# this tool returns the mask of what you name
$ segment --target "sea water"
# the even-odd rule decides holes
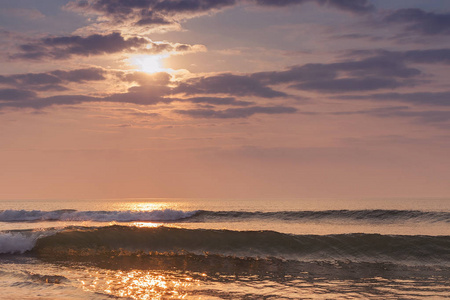
[[[402,199],[145,199],[0,201],[0,299],[431,299],[449,298],[450,292],[450,199]]]

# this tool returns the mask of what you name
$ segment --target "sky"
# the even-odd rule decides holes
[[[279,198],[450,197],[450,1],[442,0],[62,0],[16,0],[0,1],[0,199],[83,199],[160,197],[199,198]]]

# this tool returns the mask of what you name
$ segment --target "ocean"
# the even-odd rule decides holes
[[[450,298],[450,199],[423,198],[371,199],[161,199],[60,200],[17,200],[0,202],[0,299],[446,299]]]

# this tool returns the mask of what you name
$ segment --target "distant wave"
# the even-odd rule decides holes
[[[258,211],[254,212],[242,211],[207,211],[199,210],[190,220],[206,220],[213,219],[217,220],[242,219],[249,219],[253,218],[262,219],[276,219],[289,221],[304,220],[325,220],[327,219],[336,220],[375,221],[398,221],[415,220],[435,222],[450,222],[450,212],[438,212],[414,210],[387,210],[378,209],[374,210],[334,210],[312,211],[290,211],[262,212]]]
[[[11,222],[62,221],[76,221],[117,222],[148,221],[173,221],[188,218],[194,215],[197,211],[184,212],[184,211],[168,209],[148,211],[80,211],[68,209],[63,210],[48,211],[34,210],[6,210],[0,211],[0,222]]]
[[[209,254],[242,257],[273,257],[282,259],[307,260],[343,260],[376,262],[381,261],[395,262],[402,261],[412,261],[422,263],[450,263],[450,236],[415,236],[364,234],[312,235],[293,235],[270,231],[245,231],[190,229],[163,227],[152,228],[121,226],[116,225],[104,227],[72,227],[60,231],[36,232],[4,232],[0,234],[0,253],[23,253],[28,251],[42,257],[70,259],[95,256],[110,257],[129,253],[133,254],[190,253],[198,255]]]
[[[333,220],[382,222],[414,221],[429,222],[441,222],[450,223],[450,212],[440,212],[413,210],[334,210],[312,211],[278,211],[274,212],[246,211],[209,211],[205,210],[185,211],[168,209],[148,211],[80,211],[67,209],[67,210],[44,211],[38,210],[6,210],[0,211],[0,222],[23,222],[52,221],[73,221],[122,222],[144,221],[167,222],[177,221],[192,222],[223,221],[240,221],[250,219],[258,219],[292,221],[314,221]]]

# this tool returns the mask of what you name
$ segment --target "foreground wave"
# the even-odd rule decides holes
[[[63,210],[47,211],[35,210],[4,210],[0,211],[0,222],[23,222],[52,221],[83,221],[106,222],[132,222],[136,221],[163,222],[179,221],[190,222],[223,221],[241,221],[247,219],[271,219],[287,221],[312,221],[333,220],[382,222],[414,221],[429,222],[441,222],[450,223],[450,212],[440,212],[413,210],[337,210],[311,211],[281,211],[271,212],[249,211],[208,211],[204,210],[186,211],[168,209],[148,211],[80,211],[69,209]]]
[[[43,231],[39,232],[27,231],[6,232],[0,235],[0,253],[23,253],[27,252],[52,259],[71,259],[102,256],[150,255],[173,253],[181,255],[189,254],[202,255],[220,255],[224,256],[262,258],[272,257],[276,258],[303,261],[321,260],[322,261],[343,260],[371,262],[411,262],[415,264],[450,264],[450,236],[412,236],[369,234],[307,235],[293,235],[270,231],[245,231],[190,229],[163,227],[152,228],[121,226],[116,225],[104,227],[73,227],[58,231]]]

